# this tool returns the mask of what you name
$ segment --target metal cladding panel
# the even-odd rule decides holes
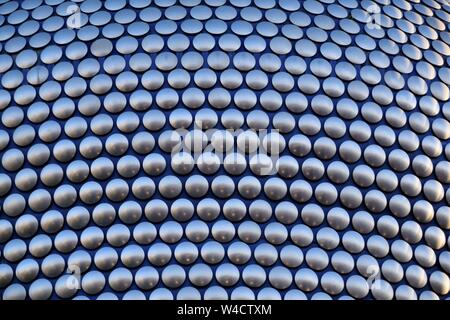
[[[450,101],[450,2],[446,0],[319,0],[152,0],[88,0],[80,1],[44,0],[0,1],[0,299],[447,299],[450,288],[450,188]]]

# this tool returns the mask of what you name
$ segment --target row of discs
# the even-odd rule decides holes
[[[58,252],[67,253],[74,251],[79,244],[88,249],[97,249],[104,241],[116,247],[123,247],[132,237],[138,244],[146,245],[158,239],[169,244],[176,243],[184,238],[199,244],[207,240],[209,236],[222,243],[228,243],[236,237],[249,244],[254,244],[261,240],[277,245],[292,241],[300,247],[307,247],[314,243],[327,250],[335,250],[340,244],[349,252],[354,254],[362,252],[366,246],[371,253],[379,257],[385,257],[390,253],[388,240],[401,236],[405,249],[411,252],[405,259],[395,258],[403,262],[411,261],[413,249],[421,253],[414,256],[417,262],[427,268],[435,265],[437,253],[433,251],[447,248],[449,240],[440,227],[432,226],[423,229],[418,222],[408,220],[399,225],[396,219],[388,215],[383,215],[376,220],[367,211],[357,211],[351,219],[346,211],[337,207],[329,210],[325,220],[324,213],[318,205],[308,204],[301,212],[300,216],[304,223],[292,224],[297,221],[297,214],[289,202],[282,202],[275,209],[276,222],[270,222],[262,228],[257,224],[267,222],[271,216],[270,205],[268,211],[266,202],[259,200],[249,208],[249,215],[253,220],[241,221],[238,226],[234,225],[244,217],[240,201],[230,200],[224,204],[224,214],[226,218],[211,222],[217,218],[219,204],[211,199],[206,199],[198,204],[197,209],[205,221],[192,219],[193,205],[183,198],[172,207],[172,215],[181,222],[191,221],[184,226],[176,221],[165,221],[168,209],[162,201],[154,200],[148,203],[145,209],[146,218],[158,224],[158,232],[154,224],[147,221],[138,223],[142,214],[138,205],[132,202],[125,202],[118,211],[118,219],[129,225],[137,224],[132,233],[127,225],[112,222],[116,219],[116,213],[113,207],[105,203],[99,205],[93,210],[92,218],[94,226],[87,226],[91,218],[89,212],[82,207],[75,207],[68,212],[66,219],[59,211],[53,210],[45,212],[39,222],[33,215],[25,214],[18,218],[14,226],[7,220],[0,220],[0,240],[4,243],[3,258],[10,262],[18,262],[29,251],[34,257],[42,257],[42,252],[48,253],[53,246]],[[436,218],[442,228],[448,228],[449,211],[448,207],[437,211]],[[54,239],[37,233],[39,227],[48,233],[54,235]],[[382,235],[362,237],[374,231]],[[65,222],[72,230],[62,229]],[[351,226],[356,231],[342,231]],[[14,230],[20,238],[12,239]],[[75,231],[84,230],[78,235]]]
[[[416,107],[414,101],[401,101],[407,95],[416,94],[422,96],[428,93],[428,99],[435,103],[439,101],[447,101],[449,96],[448,83],[449,68],[441,68],[437,73],[431,65],[422,66],[425,70],[415,70],[422,76],[413,75],[406,81],[401,72],[392,70],[383,74],[374,66],[364,66],[359,70],[353,66],[354,61],[340,62],[334,66],[324,58],[317,58],[307,61],[298,55],[293,55],[283,61],[274,53],[262,53],[257,61],[250,52],[234,54],[231,61],[230,54],[219,50],[209,54],[205,60],[199,52],[193,51],[183,54],[180,60],[174,53],[161,53],[153,56],[142,53],[135,53],[130,59],[127,66],[126,60],[120,55],[112,54],[103,62],[102,68],[94,58],[86,58],[79,63],[77,70],[67,61],[62,62],[52,61],[51,74],[44,66],[38,65],[24,71],[14,70],[11,56],[4,54],[0,56],[1,60],[0,69],[4,74],[1,81],[1,103],[3,107],[11,100],[20,105],[26,105],[39,98],[45,101],[51,102],[65,95],[76,99],[87,93],[108,94],[112,98],[111,90],[127,93],[142,88],[152,91],[160,89],[164,84],[168,87],[155,94],[158,106],[165,109],[173,108],[179,99],[187,107],[195,109],[206,100],[202,90],[212,91],[207,101],[216,108],[223,108],[233,100],[241,109],[249,109],[255,105],[256,93],[260,90],[266,89],[270,91],[261,95],[261,102],[267,110],[277,109],[276,104],[288,92],[294,89],[308,95],[314,94],[321,89],[331,98],[337,98],[347,94],[355,100],[362,101],[370,97],[376,102],[386,106],[395,100],[406,108]],[[12,97],[7,90],[17,90]],[[38,91],[32,86],[40,85]],[[181,93],[176,90],[187,89]],[[230,94],[229,90],[238,90]],[[358,74],[361,80],[356,79]]]
[[[29,284],[28,293],[32,300],[45,300],[54,295],[59,298],[87,299],[96,295],[96,299],[117,300],[117,295],[111,292],[100,293],[106,286],[115,292],[121,294],[123,299],[144,300],[148,298],[161,300],[174,299],[174,289],[183,287],[177,291],[176,298],[182,300],[196,300],[202,298],[201,289],[204,299],[255,299],[255,292],[258,299],[269,300],[280,300],[282,291],[285,299],[305,300],[310,292],[320,287],[323,291],[311,294],[311,299],[318,300],[331,299],[345,291],[349,295],[343,295],[338,299],[350,299],[370,297],[379,300],[413,300],[417,299],[430,300],[436,300],[440,297],[431,290],[423,291],[418,297],[413,287],[421,284],[418,276],[413,273],[417,271],[413,265],[406,270],[406,276],[413,286],[403,284],[394,289],[387,280],[376,279],[371,285],[367,284],[367,279],[359,275],[352,275],[345,279],[335,271],[327,271],[319,276],[312,270],[308,268],[300,268],[294,275],[285,267],[278,266],[271,269],[267,272],[261,267],[250,263],[240,272],[236,266],[225,262],[213,270],[207,264],[197,264],[191,267],[187,272],[181,267],[177,265],[171,265],[165,268],[159,273],[157,269],[149,266],[141,267],[134,274],[126,268],[120,267],[113,270],[107,275],[99,271],[88,271],[79,281],[79,286],[87,296],[81,294],[75,295],[78,290],[76,286],[67,288],[66,282],[73,280],[69,274],[59,277],[54,286],[48,279],[38,279]],[[448,291],[449,279],[444,272],[436,271],[430,275],[431,287],[437,292],[442,293]],[[27,291],[23,285],[13,284],[4,291],[3,296],[4,300],[22,299],[26,297]],[[382,266],[391,281],[395,281],[391,277],[395,270],[395,266],[388,260]],[[240,278],[247,287],[236,286]],[[260,289],[267,281],[271,286]],[[156,287],[160,281],[166,288]],[[134,283],[140,290],[130,289]],[[227,288],[233,288],[229,298]],[[185,286],[190,283],[196,287]]]
[[[285,218],[277,217],[282,223],[290,224],[296,221],[299,212],[303,212],[309,206],[318,206],[307,202],[315,200],[323,206],[339,205],[346,210],[364,209],[374,213],[381,213],[388,209],[393,216],[401,218],[413,215],[419,222],[426,223],[432,221],[435,217],[440,216],[437,221],[445,230],[449,227],[448,206],[440,203],[445,198],[448,204],[450,195],[448,191],[444,193],[444,189],[440,183],[434,180],[429,180],[422,186],[418,178],[411,174],[403,176],[398,187],[396,179],[394,184],[387,179],[392,179],[388,172],[380,172],[377,178],[381,180],[378,184],[382,190],[370,189],[363,193],[355,186],[346,186],[339,190],[330,182],[321,182],[313,186],[307,181],[298,179],[287,185],[282,179],[273,177],[262,183],[252,176],[245,176],[236,182],[228,176],[222,175],[213,178],[210,185],[207,179],[200,175],[192,175],[183,182],[176,176],[168,175],[158,180],[158,185],[150,178],[144,176],[136,179],[131,186],[123,179],[114,179],[102,184],[92,181],[80,185],[78,190],[70,184],[61,184],[51,193],[43,188],[36,188],[26,199],[21,193],[12,193],[4,197],[2,208],[5,215],[11,217],[18,217],[24,214],[27,208],[35,212],[46,212],[54,203],[57,207],[65,209],[74,206],[78,200],[81,204],[100,206],[106,200],[117,202],[125,201],[129,195],[136,199],[123,203],[119,211],[128,212],[120,217],[126,221],[136,221],[140,219],[145,208],[153,202],[140,204],[134,200],[144,201],[159,195],[166,199],[174,199],[185,193],[188,197],[197,198],[212,196],[220,200],[228,198],[227,205],[235,212],[231,216],[225,213],[226,218],[237,221],[242,220],[246,215],[247,209],[257,205],[255,201],[250,207],[243,202],[248,199],[265,199],[278,202],[289,196],[290,202],[274,204],[275,212],[283,206]],[[173,218],[184,222],[195,214],[193,201],[188,199],[170,201],[169,205],[165,204],[166,217],[170,205]],[[424,195],[427,200],[421,199],[412,203],[405,195],[397,194],[387,197],[384,192],[394,191],[397,187],[408,197]],[[7,175],[0,176],[7,194],[12,182]],[[220,213],[218,202],[213,199],[210,210],[218,212],[213,215],[215,219]],[[265,221],[271,217],[272,206],[268,203],[265,208],[267,212]],[[21,179],[23,175],[36,180],[38,176],[28,175],[21,171]],[[320,208],[315,213],[323,218],[324,209]],[[27,191],[26,186],[25,182],[21,182],[19,189]],[[306,207],[297,207],[296,203],[305,203]],[[239,195],[243,199],[229,199]],[[197,209],[198,216],[205,218]],[[187,212],[180,216],[177,211]]]

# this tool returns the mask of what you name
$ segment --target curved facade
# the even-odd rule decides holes
[[[0,298],[6,299],[443,299],[449,296],[450,251],[450,144],[450,2],[446,0],[305,0],[132,0],[82,1],[42,0],[0,1]]]

